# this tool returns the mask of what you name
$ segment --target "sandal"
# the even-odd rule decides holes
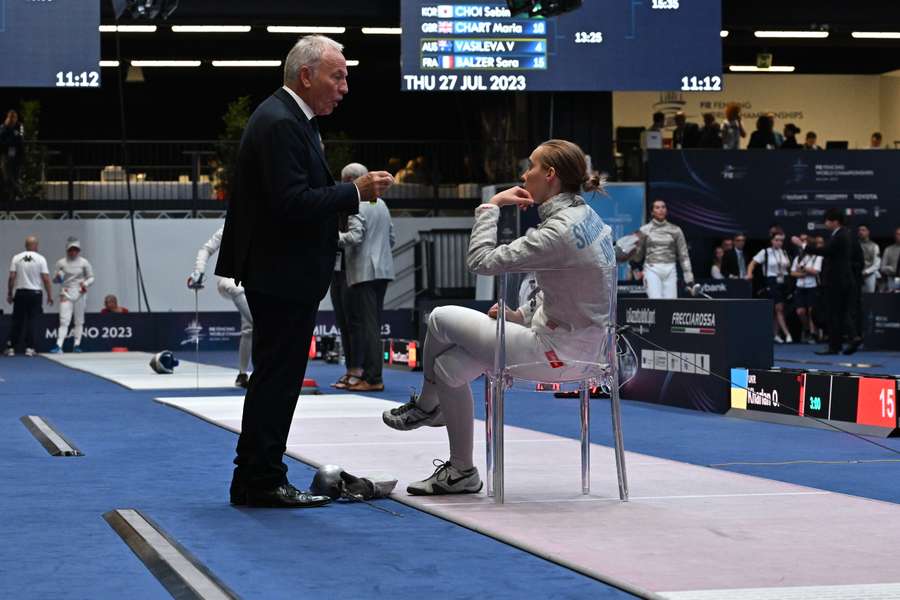
[[[344,374],[334,383],[329,386],[337,389],[347,389],[349,380],[352,376],[348,374]]]

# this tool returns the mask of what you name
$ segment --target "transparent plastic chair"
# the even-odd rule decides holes
[[[610,398],[619,498],[627,502],[628,490],[621,423],[620,388],[620,364],[627,364],[630,370],[635,367],[634,352],[625,338],[618,336],[616,326],[617,271],[615,265],[598,266],[587,269],[548,269],[528,274],[523,278],[514,272],[497,275],[498,299],[495,354],[493,369],[485,373],[486,445],[487,466],[485,476],[487,494],[498,503],[504,503],[504,394],[518,381],[553,384],[552,388],[575,385],[580,397],[582,494],[590,494],[590,393],[596,387],[608,392]],[[522,352],[518,346],[527,334],[523,327],[528,327],[546,349],[542,356],[535,356],[535,352]],[[522,290],[510,288],[523,280]],[[567,287],[570,293],[560,295]]]

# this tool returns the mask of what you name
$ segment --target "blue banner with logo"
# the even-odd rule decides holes
[[[769,227],[777,223],[789,234],[824,232],[824,214],[829,207],[843,210],[850,224],[867,223],[875,237],[891,237],[900,216],[900,151],[837,150],[817,151],[785,150],[752,150],[730,151],[708,150],[660,150],[648,152],[647,179],[648,201],[659,199],[666,201],[670,220],[682,227],[688,239],[700,237],[724,237],[741,231],[756,239],[767,239]]]
[[[608,183],[606,189],[606,195],[595,192],[584,195],[586,201],[612,230],[614,240],[637,231],[643,222],[645,211],[645,185],[641,183]],[[627,265],[620,265],[619,270],[619,278],[624,279],[626,275]]]

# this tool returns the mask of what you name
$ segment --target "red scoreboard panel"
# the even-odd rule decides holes
[[[895,430],[900,426],[897,403],[898,379],[887,377],[865,377],[846,374],[805,373],[798,371],[749,369],[747,386],[748,390],[746,406],[747,410],[804,416]]]

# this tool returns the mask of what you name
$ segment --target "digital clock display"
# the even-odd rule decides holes
[[[0,87],[48,87],[95,88],[100,86],[99,64],[100,56],[100,3],[92,1],[52,0],[0,0],[0,55],[4,64],[0,71]]]
[[[710,91],[722,89],[721,3],[695,0],[589,0],[571,12],[545,19],[511,14],[505,2],[496,0],[479,3],[426,0],[401,0],[401,89],[407,91],[593,91],[597,90]]]

